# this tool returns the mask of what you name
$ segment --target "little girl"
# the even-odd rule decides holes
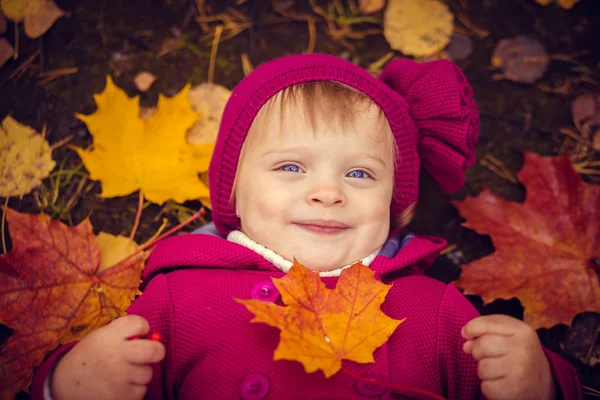
[[[461,71],[448,60],[419,64],[403,58],[389,62],[378,79],[351,63],[330,55],[292,55],[263,64],[238,84],[226,107],[209,171],[214,231],[168,238],[154,248],[143,274],[143,294],[127,309],[129,314],[52,353],[35,372],[32,397],[36,399],[306,399],[427,398],[424,391],[451,399],[582,399],[576,372],[566,361],[540,345],[535,331],[520,320],[500,315],[481,317],[456,288],[425,276],[422,271],[447,244],[440,238],[409,235],[404,230],[418,197],[418,172],[422,165],[445,191],[455,191],[464,184],[464,170],[473,163],[479,124],[470,86]],[[271,279],[282,277],[291,267],[293,258],[320,274],[328,288],[335,287],[340,271],[359,260],[374,271],[380,281],[393,284],[381,308],[392,319],[406,319],[374,354],[375,363],[363,365],[344,360],[344,368],[363,380],[340,373],[326,379],[322,372],[307,373],[298,361],[272,360],[280,332],[268,325],[249,323],[253,316],[233,298],[251,298],[283,304]],[[163,337],[162,343],[144,339],[127,340],[157,330]],[[422,389],[420,394],[389,389],[400,384]]]

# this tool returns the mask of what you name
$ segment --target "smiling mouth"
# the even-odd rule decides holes
[[[347,230],[347,227],[343,227],[323,226],[311,224],[302,224],[296,223],[296,225],[303,229],[312,233],[323,235],[336,235],[341,233]]]

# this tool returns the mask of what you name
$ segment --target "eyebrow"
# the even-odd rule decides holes
[[[287,148],[279,150],[270,150],[265,152],[260,156],[274,155],[279,154],[283,154],[292,152],[297,151],[307,151],[308,149],[304,147],[298,147],[294,148]],[[387,165],[383,158],[381,156],[368,153],[360,153],[379,163],[385,167],[387,167]]]

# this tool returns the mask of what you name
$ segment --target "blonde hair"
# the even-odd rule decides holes
[[[229,201],[229,207],[233,205],[239,172],[247,150],[265,136],[259,134],[267,124],[271,110],[279,103],[281,119],[283,119],[283,110],[289,107],[301,106],[314,135],[321,130],[315,129],[320,120],[330,125],[335,124],[343,128],[339,131],[344,132],[347,126],[354,123],[357,111],[363,106],[365,110],[372,106],[377,106],[379,113],[376,140],[381,141],[389,152],[383,158],[391,161],[394,169],[399,158],[398,149],[393,135],[383,112],[369,96],[347,85],[333,81],[312,81],[291,86],[282,90],[268,100],[258,112],[249,130],[241,150]]]

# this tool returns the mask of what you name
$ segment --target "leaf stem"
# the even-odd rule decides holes
[[[144,197],[142,192],[140,189],[139,194],[139,198],[138,207],[134,223],[130,236],[130,240],[133,240],[139,224],[143,207],[144,201]]]
[[[372,379],[365,378],[343,367],[341,369],[344,373],[353,378],[362,382],[383,386],[398,391],[405,392],[409,392],[424,395],[430,398],[438,400],[446,400],[443,396],[430,392],[424,389],[406,385],[401,385],[384,382],[382,382]]]

